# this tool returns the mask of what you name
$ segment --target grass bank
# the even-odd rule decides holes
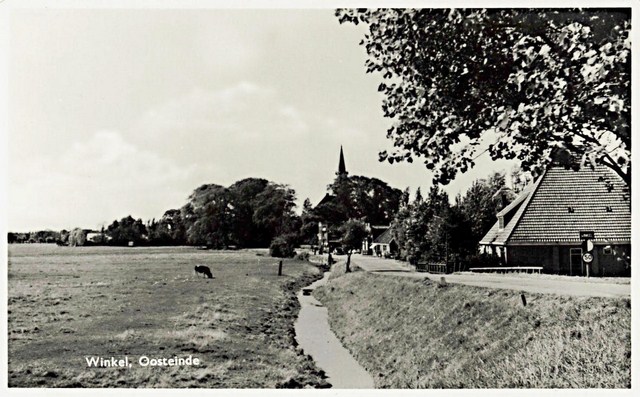
[[[523,306],[519,292],[449,284],[442,286],[435,282],[366,273],[360,271],[336,277],[326,286],[316,290],[315,295],[328,308],[331,327],[354,356],[373,376],[378,388],[629,388],[631,376],[631,312],[630,299],[585,298],[526,293],[527,306]]]
[[[284,263],[284,275],[279,278],[277,260],[248,251],[200,251],[186,247],[160,248],[59,247],[48,245],[18,245],[9,247],[8,283],[9,387],[96,387],[239,388],[322,387],[327,385],[322,371],[296,347],[293,325],[300,307],[295,295],[301,287],[321,277],[321,270],[307,262],[288,260]],[[137,362],[142,355],[150,358],[197,357],[201,362],[199,366],[143,367]],[[126,355],[133,364],[131,368],[96,368],[87,366],[86,356],[123,359]],[[195,264],[210,266],[215,279],[204,279],[193,276]]]

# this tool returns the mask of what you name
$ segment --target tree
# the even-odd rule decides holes
[[[258,196],[266,189],[269,184],[268,180],[260,178],[247,178],[234,183],[229,189],[230,198],[233,204],[235,213],[234,232],[235,239],[239,247],[248,247],[267,246],[271,240],[271,236],[254,221],[254,213],[259,200]]]
[[[516,196],[514,192],[506,186],[506,178],[504,174],[500,173],[493,173],[489,178],[476,180],[466,192],[458,204],[464,216],[469,223],[473,245],[477,244],[484,235],[486,234],[496,221],[496,216],[498,212],[509,204]]]
[[[208,196],[209,201],[198,207],[194,210],[194,214],[193,221],[187,231],[188,243],[196,245],[204,245],[210,248],[219,249],[225,248],[236,243],[233,232],[234,218],[235,216],[234,207],[230,200],[229,192],[225,189],[219,189],[213,194]]]
[[[403,195],[401,190],[391,187],[387,183],[376,178],[371,178],[363,176],[353,176],[339,175],[329,187],[329,189],[335,198],[318,206],[314,211],[320,218],[333,225],[341,225],[349,219],[362,219],[367,223],[379,225],[389,224],[400,205]]]
[[[177,245],[186,244],[186,228],[184,220],[183,220],[181,211],[178,209],[170,209],[165,212],[161,220],[170,230],[171,237],[173,244]]]
[[[295,235],[291,234],[276,236],[271,242],[269,249],[270,256],[274,257],[285,258],[289,258],[295,256]]]
[[[86,234],[83,229],[78,228],[74,228],[69,234],[68,239],[69,245],[73,247],[78,246],[82,246],[85,244],[86,240]]]
[[[381,152],[379,160],[412,162],[414,158],[422,158],[428,170],[434,170],[434,182],[446,184],[472,167],[477,157],[487,151],[493,159],[519,159],[523,170],[537,173],[550,162],[552,149],[565,149],[572,153],[569,166],[573,168],[603,164],[615,172],[631,187],[631,135],[630,122],[631,74],[630,9],[595,10],[521,9],[392,9],[336,10],[339,23],[368,24],[368,31],[361,43],[367,50],[366,73],[379,72],[383,80],[378,89],[384,96],[382,107],[385,117],[396,120],[386,133],[396,148],[393,153]]]
[[[296,198],[295,191],[286,185],[273,183],[269,183],[262,192],[255,197],[255,207],[253,215],[253,222],[266,233],[268,244],[273,237],[292,233],[298,231],[300,226],[299,220],[294,212],[296,206],[295,202]]]
[[[342,238],[341,239],[341,244],[344,250],[347,254],[346,272],[350,272],[350,262],[353,251],[362,247],[362,243],[368,234],[365,224],[362,220],[350,219],[342,225],[340,229]]]
[[[68,243],[70,232],[65,229],[64,229],[60,231],[60,244],[65,245]]]
[[[299,241],[302,243],[316,245],[318,241],[317,232],[318,234],[318,226],[321,219],[315,212],[311,203],[307,197],[304,202],[301,217],[301,226],[299,232]]]
[[[147,242],[148,231],[141,219],[135,219],[130,215],[118,221],[116,219],[112,224],[108,226],[106,232],[111,238],[109,243],[113,245],[120,245],[125,246],[132,242],[136,245]]]
[[[185,231],[186,239],[189,244],[205,245],[212,248],[224,248],[232,245],[242,247],[268,247],[274,237],[298,232],[301,226],[301,219],[294,213],[295,205],[295,191],[286,185],[278,184],[259,178],[246,178],[235,183],[227,188],[216,184],[208,184],[200,186],[189,197],[189,201],[177,212],[173,211],[163,217],[163,222],[171,223],[172,229],[176,224]]]

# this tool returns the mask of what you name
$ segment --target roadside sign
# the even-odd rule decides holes
[[[593,260],[593,255],[591,253],[587,252],[582,255],[583,262],[584,261],[586,263],[591,263]]]
[[[592,241],[590,240],[584,240],[582,243],[582,250],[585,252],[589,252],[593,251],[594,247],[594,245]]]
[[[579,231],[580,239],[585,240],[585,239],[589,239],[593,240],[594,238],[594,231]]]

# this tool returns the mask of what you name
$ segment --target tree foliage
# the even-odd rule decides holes
[[[392,224],[393,233],[400,250],[400,258],[415,264],[419,262],[439,262],[458,263],[474,256],[477,251],[478,242],[496,222],[496,214],[515,198],[515,194],[506,186],[504,174],[494,173],[487,178],[476,180],[463,196],[456,197],[455,203],[451,205],[447,194],[436,185],[432,186],[426,198],[423,198],[421,192],[417,191],[415,200],[401,207]]]
[[[368,236],[368,234],[365,223],[361,220],[357,219],[350,219],[340,227],[341,243],[343,249],[347,254],[346,272],[350,272],[350,261],[353,251],[362,247],[363,240]]]
[[[83,246],[86,242],[86,234],[83,229],[78,228],[74,228],[69,234],[68,239],[69,245],[73,247],[78,246]]]
[[[361,43],[367,50],[366,72],[379,72],[383,80],[378,89],[384,94],[382,108],[385,116],[396,121],[386,133],[396,148],[392,153],[380,152],[380,160],[412,162],[414,158],[422,158],[427,168],[434,171],[434,181],[445,184],[472,167],[476,158],[487,150],[492,159],[519,159],[524,171],[538,172],[550,159],[553,148],[567,149],[573,154],[570,165],[574,168],[587,165],[603,164],[611,168],[630,186],[631,158],[630,100],[631,96],[630,9],[597,10],[539,9],[351,9],[335,11],[340,23],[367,24],[368,31]]]
[[[212,248],[225,248],[230,246],[243,247],[268,247],[274,237],[291,233],[298,230],[300,222],[295,212],[295,191],[287,186],[258,178],[247,178],[233,184],[228,188],[214,184],[200,186],[190,195],[188,203],[180,210],[180,217],[184,223],[186,229],[187,243],[197,245],[205,245]]]
[[[333,194],[334,199],[318,205],[313,212],[326,222],[332,225],[341,225],[349,219],[361,219],[365,222],[377,225],[384,225],[389,224],[399,207],[403,194],[401,190],[391,187],[385,182],[376,178],[361,176],[349,176],[339,175],[329,187],[329,191]]]
[[[108,242],[113,245],[126,246],[131,242],[135,245],[139,245],[146,244],[148,240],[148,233],[145,225],[141,219],[135,219],[130,215],[123,218],[119,221],[116,220],[108,226],[106,232],[111,238]]]

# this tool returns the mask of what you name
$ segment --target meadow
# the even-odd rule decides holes
[[[368,273],[357,271],[345,274],[343,265],[334,265],[330,283],[316,290],[313,294],[328,308],[330,327],[356,359],[373,377],[377,388],[629,388],[631,384],[631,301],[627,298],[598,298],[526,293],[526,307],[518,291],[492,289]]]
[[[295,344],[293,326],[299,307],[295,294],[300,288],[321,277],[321,270],[308,262],[285,260],[283,276],[278,277],[278,261],[257,250],[229,251],[200,251],[190,247],[153,248],[61,247],[53,245],[31,244],[8,246],[8,387],[232,388],[328,387],[324,374]],[[138,360],[144,356],[156,359],[198,357],[200,365],[164,366],[141,366]],[[132,367],[89,367],[86,357],[128,359]],[[194,275],[194,265],[205,265],[211,268],[214,278],[206,279]]]

